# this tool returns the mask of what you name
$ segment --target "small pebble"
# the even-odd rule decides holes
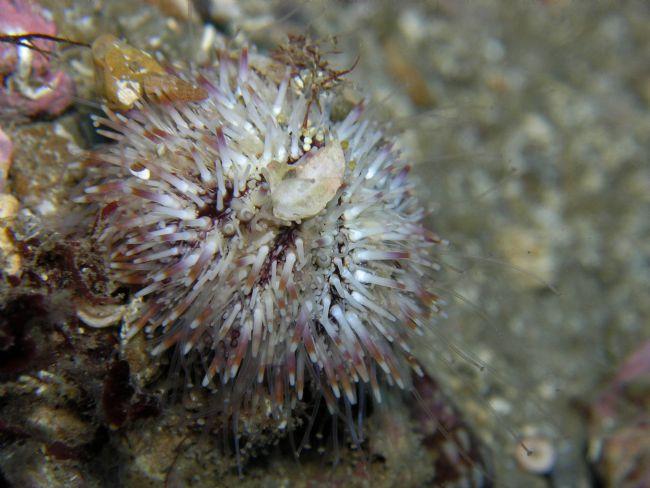
[[[523,439],[516,447],[515,456],[520,467],[526,471],[536,474],[545,474],[551,471],[555,465],[556,457],[556,453],[554,448],[550,441],[546,438],[538,436],[530,436]]]

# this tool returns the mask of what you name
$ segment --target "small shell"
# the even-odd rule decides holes
[[[137,101],[145,95],[155,101],[198,101],[206,98],[208,94],[205,90],[166,72],[164,68],[148,53],[133,47],[109,34],[101,36],[95,40],[92,46],[92,51],[96,74],[96,80],[99,90],[107,99],[111,108],[122,110],[131,109]]]
[[[546,438],[538,436],[530,436],[524,438],[520,444],[516,448],[515,456],[520,467],[529,472],[537,474],[544,474],[549,472],[553,469],[556,459],[556,452],[551,442]]]
[[[115,325],[121,320],[126,308],[120,305],[93,305],[86,303],[82,303],[77,306],[77,316],[82,322],[91,327],[96,328],[103,328]]]
[[[268,166],[273,206],[273,212],[276,217],[286,221],[297,221],[314,216],[324,209],[335,196],[342,183],[346,165],[343,149],[338,141],[332,141],[319,150],[306,153],[295,165],[290,166],[286,164],[272,163]]]
[[[132,47],[111,35],[106,34],[99,37],[92,43],[92,54],[95,67],[97,88],[107,99],[111,108],[126,110],[132,108],[135,102],[143,96],[143,90],[141,80],[143,75],[147,73],[164,74],[164,69],[152,56],[145,52]]]

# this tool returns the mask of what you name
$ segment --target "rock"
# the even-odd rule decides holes
[[[7,179],[9,170],[11,166],[13,153],[13,143],[7,134],[0,128],[0,191],[3,190]]]
[[[501,253],[509,264],[516,270],[520,271],[512,274],[520,285],[531,289],[547,287],[553,280],[555,276],[554,262],[552,248],[553,243],[546,232],[542,232],[515,225],[509,225],[499,232],[496,244]]]
[[[13,195],[5,193],[0,193],[0,219],[5,219],[9,220],[14,218],[19,208],[19,202]]]
[[[0,265],[5,273],[10,276],[17,276],[21,273],[22,265],[22,259],[15,242],[11,228],[11,224],[17,213],[19,208],[19,202],[13,195],[0,193]]]

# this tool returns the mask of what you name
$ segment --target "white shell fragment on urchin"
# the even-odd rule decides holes
[[[299,221],[305,218],[314,216],[324,209],[335,196],[342,183],[345,170],[345,157],[339,141],[332,141],[319,150],[313,150],[304,154],[298,162],[291,166],[284,164],[269,164],[269,181],[274,214],[277,218],[287,221]]]
[[[190,382],[207,387],[220,397],[226,416],[243,407],[268,411],[280,420],[289,416],[308,387],[323,396],[330,411],[356,403],[362,391],[371,391],[380,402],[382,384],[409,387],[411,371],[423,374],[411,349],[438,312],[433,286],[433,253],[440,240],[422,226],[424,212],[412,191],[408,168],[378,125],[366,116],[363,105],[354,106],[341,120],[332,116],[339,92],[327,88],[314,93],[290,76],[288,67],[280,64],[274,72],[287,73],[281,80],[265,74],[243,50],[238,60],[222,55],[216,68],[178,74],[209,93],[203,101],[137,104],[137,109],[123,115],[105,108],[106,116],[95,120],[102,134],[116,141],[93,155],[100,163],[100,183],[88,188],[80,201],[100,204],[97,240],[106,250],[113,281],[132,287],[134,298],[142,300],[141,315],[129,324],[128,338],[144,330],[151,339],[153,355],[176,347]],[[264,67],[274,63],[264,57]]]

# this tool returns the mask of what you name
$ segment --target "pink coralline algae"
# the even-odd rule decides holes
[[[34,48],[24,45],[18,46],[9,42],[0,42],[0,78],[2,82],[0,89],[0,115],[18,116],[57,115],[61,113],[70,105],[74,92],[74,85],[70,76],[64,72],[53,68],[50,57],[43,52],[55,50],[57,44],[53,41],[40,39],[28,40]],[[49,13],[34,1],[26,0],[0,0],[0,35],[13,36],[28,34],[42,34],[52,36],[56,36],[56,26],[49,17]]]

